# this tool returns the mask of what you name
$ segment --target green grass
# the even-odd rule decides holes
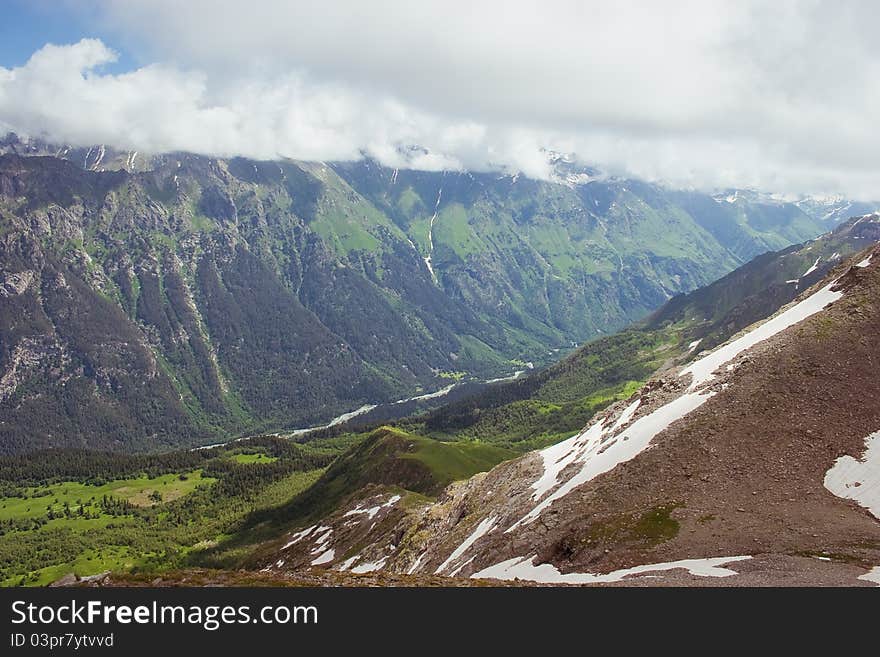
[[[567,226],[557,224],[553,224],[547,221],[533,223],[528,228],[529,243],[541,253],[553,268],[554,273],[563,276],[569,276],[580,260],[577,256],[578,249]]]
[[[213,483],[215,479],[203,477],[200,470],[184,473],[185,480],[179,474],[167,474],[150,479],[145,476],[134,478],[117,480],[98,486],[69,481],[45,487],[25,489],[26,497],[0,497],[0,521],[19,518],[31,518],[45,516],[49,507],[56,513],[63,512],[65,503],[75,512],[81,505],[88,510],[97,510],[96,505],[89,500],[98,501],[105,495],[128,501],[138,506],[150,506],[156,503],[149,498],[150,494],[157,491],[161,494],[163,502],[172,501],[190,493],[200,485]]]
[[[407,229],[408,236],[419,248],[422,255],[427,254],[428,250],[428,235],[430,216],[415,218],[411,221]]]
[[[447,206],[440,211],[434,223],[433,237],[435,248],[440,245],[446,246],[462,259],[466,259],[468,255],[480,252],[486,249],[485,245],[469,223],[466,209],[460,204],[455,203]]]
[[[258,501],[260,510],[248,516],[235,532],[219,538],[217,542],[191,553],[188,560],[195,565],[216,568],[236,568],[247,562],[250,557],[287,529],[316,521],[358,497],[365,488],[373,492],[383,489],[401,494],[409,505],[422,503],[441,493],[448,484],[490,469],[502,461],[515,457],[516,452],[495,446],[473,442],[444,443],[414,435],[391,427],[384,426],[361,438],[335,460],[319,477],[314,473],[289,483],[268,487]],[[290,495],[297,489],[302,492],[294,497]]]
[[[447,483],[468,478],[476,473],[487,471],[502,461],[508,460],[516,456],[515,452],[492,445],[474,442],[463,442],[447,443],[421,438],[411,438],[415,443],[415,450],[401,455],[401,458],[414,460],[426,465],[437,481]]]
[[[29,586],[46,586],[70,573],[80,577],[85,577],[102,573],[108,571],[127,571],[144,561],[146,557],[132,557],[130,549],[125,546],[110,546],[102,548],[86,550],[73,561],[55,565],[36,570],[24,576],[14,576],[0,582],[0,586],[13,586],[23,584]]]
[[[331,245],[339,254],[345,254],[355,251],[366,251],[370,252],[378,250],[380,245],[379,241],[359,222],[352,220],[350,216],[340,213],[333,213],[323,215],[311,225],[312,229]]]
[[[672,539],[679,533],[680,523],[670,516],[679,505],[674,502],[652,508],[638,515],[624,513],[593,520],[581,538],[582,544],[593,548],[604,545],[620,545],[626,543],[634,544],[646,547],[651,547]]]
[[[324,239],[338,254],[343,256],[356,251],[378,252],[385,248],[383,244],[373,233],[378,230],[388,233],[399,239],[404,239],[404,233],[384,214],[364,198],[354,193],[350,186],[330,169],[321,165],[308,164],[304,167],[323,183],[322,195],[317,204],[317,210],[314,220],[310,222],[310,228]]]
[[[464,378],[467,374],[467,372],[459,371],[442,371],[437,374],[439,378],[451,380],[455,381],[459,381]]]
[[[258,508],[266,508],[275,506],[285,502],[309,487],[316,481],[325,470],[324,468],[301,472],[295,472],[280,480],[270,484],[255,496],[254,505]]]
[[[217,536],[210,540],[197,545],[188,553],[186,559],[191,563],[223,567],[234,567],[250,554],[254,547],[262,541],[274,535],[263,526],[249,529],[239,533],[234,532]],[[253,501],[253,511],[268,515],[314,485],[325,471],[323,468],[304,472],[296,472],[278,481],[271,483],[257,494]]]
[[[88,511],[100,510],[97,504],[104,494],[134,502],[145,501],[153,506],[136,507],[124,515],[103,514],[96,518],[66,517],[55,518],[34,529],[16,529],[9,526],[0,531],[0,585],[44,586],[71,572],[81,577],[108,571],[131,571],[160,572],[164,569],[177,567],[231,535],[240,522],[257,511],[279,507],[313,484],[325,470],[295,471],[274,480],[257,478],[239,494],[195,487],[218,480],[201,476],[200,470],[186,473],[183,481],[178,474],[170,474],[150,479],[143,477],[116,480],[100,486],[89,486],[73,481],[27,491],[38,494],[36,498],[3,498],[5,515],[26,520],[36,512],[45,516],[47,503],[61,509],[66,501],[74,509],[81,502]],[[264,455],[262,459],[253,461],[255,468],[273,468],[277,459]],[[148,495],[156,489],[163,494],[163,502],[155,505]],[[223,454],[217,460],[228,460],[230,456]],[[233,456],[257,456],[253,454],[237,454]],[[188,489],[192,497],[183,499]],[[96,499],[94,507],[89,500]]]
[[[339,455],[364,440],[367,437],[361,433],[356,433],[346,432],[335,436],[298,444],[307,454],[324,456],[325,455]]]
[[[270,463],[278,460],[277,457],[269,456],[261,452],[256,453],[240,453],[229,456],[230,458],[238,463],[246,464],[263,463]]]
[[[214,221],[208,217],[197,213],[192,215],[189,223],[194,232],[210,232],[216,229],[216,225]]]
[[[423,209],[423,204],[420,197],[418,195],[410,186],[399,195],[396,204],[398,210],[405,215],[412,216],[418,209]]]
[[[87,553],[83,553],[73,561],[56,564],[22,574],[17,574],[0,580],[0,587],[20,586],[37,587],[47,586],[71,573],[80,578],[110,571],[119,572],[129,571],[145,562],[148,557],[141,558],[133,558],[125,554],[126,546],[111,546],[106,548],[101,553],[91,550]]]
[[[279,527],[294,526],[319,519],[368,486],[383,486],[418,493],[430,497],[438,495],[450,482],[467,478],[478,472],[489,470],[500,462],[517,456],[514,451],[496,446],[474,442],[441,442],[409,433],[393,427],[384,426],[364,435],[330,465],[317,482],[283,507],[254,519],[254,525],[269,521]]]
[[[633,534],[651,543],[657,543],[669,540],[678,534],[680,523],[670,516],[677,507],[676,503],[663,506],[659,506],[644,513],[633,527]]]
[[[509,360],[494,350],[487,344],[474,336],[468,335],[460,335],[459,340],[461,346],[460,353],[461,360],[474,365],[479,364],[483,364],[487,367],[495,368],[495,371],[502,370],[507,367]]]
[[[149,235],[154,244],[163,248],[175,250],[177,249],[178,245],[174,238],[160,231],[151,231]]]

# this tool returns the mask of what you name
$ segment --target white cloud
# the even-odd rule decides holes
[[[118,76],[98,72],[113,54],[98,40],[40,50],[22,68],[0,70],[0,121],[20,131],[81,143],[104,142],[146,151],[185,150],[221,155],[240,154],[257,158],[350,159],[366,153],[386,163],[427,168],[515,169],[538,178],[548,174],[543,148],[575,152],[582,159],[616,172],[693,187],[749,186],[784,192],[844,193],[860,198],[880,197],[880,133],[873,124],[880,113],[880,59],[872,30],[880,15],[877,3],[684,1],[668,3],[628,2],[522,2],[390,1],[324,3],[215,0],[106,0],[98,3],[103,27],[152,65]],[[418,144],[429,151],[406,160],[400,150]]]

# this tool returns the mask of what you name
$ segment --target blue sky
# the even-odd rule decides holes
[[[110,32],[101,28],[101,21],[83,0],[75,6],[66,0],[1,0],[2,19],[0,23],[0,67],[11,68],[23,65],[33,53],[48,43],[59,45],[77,43],[81,38],[92,37],[99,38],[119,54],[119,60],[103,69],[107,72],[118,73],[135,68],[135,61],[121,46]]]

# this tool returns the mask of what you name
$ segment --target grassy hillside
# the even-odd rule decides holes
[[[312,485],[281,505],[254,511],[246,517],[236,532],[204,550],[190,554],[188,563],[202,567],[219,568],[234,568],[253,561],[253,557],[285,531],[317,522],[326,516],[367,494],[383,490],[394,490],[403,497],[403,505],[417,504],[437,495],[451,482],[466,479],[479,472],[487,471],[502,461],[515,457],[517,452],[491,445],[461,442],[448,443],[422,437],[391,427],[381,427],[367,434],[352,437],[339,443],[352,445],[339,455]]]
[[[332,458],[279,439],[257,439],[226,448],[143,457],[87,452],[50,451],[32,456],[0,457],[0,585],[45,585],[69,573],[87,577],[107,570],[152,572],[182,565],[195,553],[206,549],[237,531],[247,517],[259,510],[281,506],[314,483]]]
[[[273,514],[273,522],[300,524],[321,517],[369,484],[395,487],[428,496],[434,496],[453,481],[465,479],[516,455],[513,451],[491,445],[461,442],[441,442],[390,427],[381,427],[368,434],[351,448],[339,456],[315,484],[283,508]]]

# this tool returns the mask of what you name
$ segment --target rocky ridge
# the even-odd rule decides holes
[[[403,507],[398,494],[378,490],[274,545],[272,560],[261,566],[269,572],[314,568],[526,580],[553,584],[868,585],[877,582],[880,559],[880,522],[871,501],[880,468],[866,441],[880,426],[880,385],[875,375],[880,345],[880,261],[876,246],[840,265],[771,318],[749,328],[716,349],[695,355],[692,361],[662,372],[631,398],[614,405],[571,440],[496,466],[491,471],[451,485],[437,502]],[[828,474],[840,460],[863,464],[850,479],[828,490]],[[840,497],[840,486],[852,492]]]

